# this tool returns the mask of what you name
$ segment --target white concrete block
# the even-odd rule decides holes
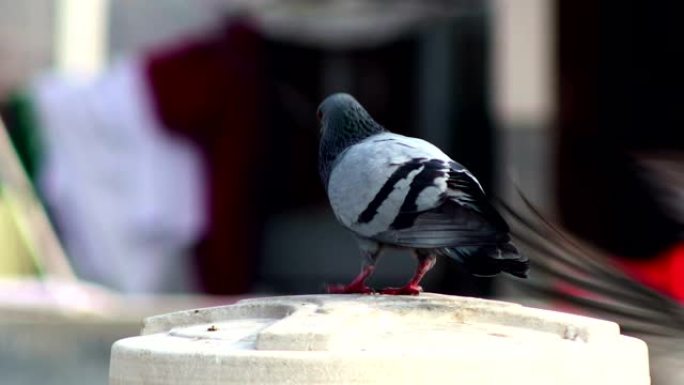
[[[416,297],[398,296],[314,295],[249,299],[230,306],[182,311],[146,318],[141,336],[120,340],[111,348],[110,385],[165,384],[514,384],[537,385],[560,384],[643,385],[650,384],[647,347],[641,340],[620,335],[618,325],[607,321],[520,306],[512,303],[426,293]]]

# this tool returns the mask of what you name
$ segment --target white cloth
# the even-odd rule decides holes
[[[55,217],[66,249],[81,277],[127,292],[154,292],[186,288],[192,285],[187,256],[190,247],[203,233],[206,223],[204,170],[199,151],[188,140],[170,135],[161,125],[154,112],[141,61],[131,60],[116,65],[108,72],[94,79],[86,79],[53,75],[37,80],[32,89],[46,150],[38,180],[39,187]]]

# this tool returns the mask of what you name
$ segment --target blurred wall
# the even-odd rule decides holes
[[[10,90],[25,82],[32,76],[49,68],[52,64],[53,52],[54,4],[53,0],[29,0],[23,1],[1,0],[0,5],[0,99],[4,98]]]
[[[534,202],[544,209],[548,214],[553,215],[555,204],[552,194],[553,175],[554,141],[553,132],[556,108],[556,89],[555,48],[556,40],[555,17],[555,0],[494,0],[493,5],[492,39],[492,59],[490,68],[492,79],[492,105],[498,129],[499,140],[497,169],[501,196],[511,202],[517,202],[516,184]]]
[[[444,2],[464,7],[449,18],[440,18],[398,35],[387,34],[385,42],[380,37],[358,49],[340,49],[340,40],[326,48],[305,42],[273,38],[283,26],[268,32],[271,43],[270,74],[276,81],[269,94],[273,102],[268,106],[273,124],[269,133],[275,143],[289,143],[295,150],[287,152],[287,146],[275,146],[282,156],[272,158],[290,172],[271,176],[283,189],[277,197],[271,197],[258,214],[263,221],[264,237],[258,265],[258,285],[262,290],[311,291],[324,279],[342,279],[355,273],[358,262],[355,247],[346,233],[336,224],[328,209],[315,173],[317,134],[313,112],[318,102],[330,91],[344,90],[353,92],[383,124],[398,132],[424,137],[435,142],[474,171],[490,192],[512,196],[511,181],[518,183],[533,200],[549,207],[548,181],[550,152],[549,131],[553,110],[551,4],[551,0],[493,0],[489,1]],[[239,5],[238,1],[207,0],[194,2],[175,1],[153,2],[122,0],[110,0],[107,7],[106,58],[110,63],[128,55],[154,47],[176,44],[220,29],[226,14]],[[1,19],[13,13],[24,17],[23,25],[16,21],[0,39],[16,49],[24,44],[26,35],[41,42],[40,60],[13,72],[0,69],[0,77],[12,78],[6,84],[15,84],[56,65],[58,55],[53,47],[52,31],[57,31],[54,3],[36,0],[17,3],[0,0]],[[409,274],[412,262],[408,257],[397,257],[403,263],[386,265],[378,279],[383,282],[400,280]],[[331,2],[339,5],[335,12],[354,12],[362,2]],[[434,276],[435,282],[458,282],[467,278],[440,275],[439,270]],[[39,26],[25,21],[40,16],[46,19]],[[314,241],[306,237],[313,229],[322,230]],[[9,61],[27,60],[17,53],[11,53]],[[275,16],[285,7],[271,7]],[[324,260],[318,256],[330,253]]]

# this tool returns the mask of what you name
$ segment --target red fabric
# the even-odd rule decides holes
[[[223,32],[151,54],[147,62],[147,75],[160,120],[170,131],[187,137],[196,142],[204,154],[208,179],[210,227],[206,236],[197,249],[197,263],[204,291],[216,294],[240,294],[248,291],[252,280],[253,250],[251,243],[254,238],[250,209],[254,205],[250,200],[250,162],[255,158],[258,138],[262,125],[260,119],[262,68],[263,39],[249,24],[241,21],[232,21]]]
[[[648,260],[642,261],[624,260],[620,259],[618,263],[627,273],[642,283],[675,299],[684,303],[684,242],[680,242],[660,255]]]

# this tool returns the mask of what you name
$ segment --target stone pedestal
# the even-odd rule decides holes
[[[397,296],[315,295],[249,299],[230,306],[189,310],[146,318],[141,336],[120,340],[111,348],[110,385],[165,384],[520,384],[588,384],[645,385],[650,383],[647,348],[641,340],[621,335],[615,323],[567,314],[530,308],[511,303],[425,293],[416,297]]]

